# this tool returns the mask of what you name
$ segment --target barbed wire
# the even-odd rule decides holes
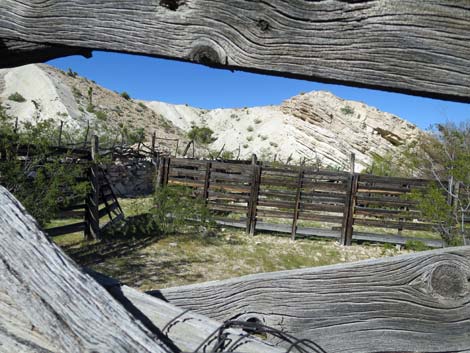
[[[253,335],[270,335],[290,345],[286,346],[286,353],[327,353],[323,348],[313,341],[309,339],[300,339],[290,334],[286,333],[281,330],[257,322],[253,322],[236,320],[227,320],[219,327],[208,336],[204,340],[194,351],[185,353],[227,353],[234,352],[243,345],[251,342],[248,339],[253,337]],[[186,310],[167,323],[161,331],[166,334],[172,327],[182,320],[182,318],[189,310]],[[242,334],[236,339],[233,338],[234,332],[227,332],[228,329],[241,329],[247,333]]]

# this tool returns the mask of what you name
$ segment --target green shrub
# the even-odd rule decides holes
[[[138,104],[141,108],[145,110],[146,108],[147,110],[147,106],[142,102],[139,102]]]
[[[246,149],[250,146],[247,144],[243,144],[242,148],[243,147],[245,149]]]
[[[125,91],[121,93],[120,96],[125,99],[127,100],[131,100],[131,99],[130,95],[126,92]]]
[[[98,120],[105,121],[106,121],[108,117],[107,118],[107,114],[103,111],[97,111],[95,114]]]
[[[253,126],[249,125],[251,126],[248,126],[247,131],[249,132],[253,132],[254,130]]]
[[[20,103],[25,102],[26,100],[20,93],[16,92],[12,94],[8,97],[9,100],[14,101]]]
[[[231,151],[223,151],[220,156],[221,159],[226,160],[233,160],[235,157],[233,152]]]
[[[68,68],[67,74],[69,77],[76,78],[78,74],[76,74],[78,73],[71,70],[73,69],[69,68]]]
[[[254,137],[253,139],[253,136],[249,136],[245,139],[249,142],[253,141]]]
[[[269,144],[270,144],[270,146],[277,148],[278,146],[278,144],[274,142],[271,141]]]
[[[151,211],[152,216],[158,225],[163,234],[168,234],[180,231],[194,222],[199,226],[212,227],[214,223],[211,217],[210,212],[201,198],[194,195],[192,189],[184,187],[171,186],[167,186],[158,189],[154,194],[153,198],[154,206]]]
[[[188,138],[198,143],[206,145],[215,141],[217,139],[213,137],[214,131],[207,127],[203,127],[193,126],[189,132],[188,133]]]
[[[422,241],[416,240],[407,240],[405,244],[405,249],[409,250],[418,251],[423,251],[431,249],[425,245]]]
[[[56,141],[57,125],[51,120],[41,121],[34,125],[30,123],[23,123],[24,127],[17,132],[14,131],[14,122],[0,111],[0,133],[2,137],[0,141],[0,151],[5,151],[0,164],[0,183],[16,197],[33,217],[43,226],[58,214],[60,203],[67,205],[67,200],[63,198],[64,192],[77,196],[84,196],[88,189],[88,183],[77,183],[76,179],[83,171],[79,165],[65,162],[66,158],[52,158],[49,151],[52,141]],[[30,155],[27,163],[21,160],[14,147],[16,143],[33,146],[35,153]]]
[[[263,121],[261,119],[257,118],[254,120],[255,125],[256,124],[259,124]]]
[[[93,104],[88,104],[86,110],[91,113],[94,113],[95,112],[95,108]]]
[[[345,106],[340,109],[343,114],[348,115],[352,115],[354,114],[354,110],[351,106],[347,105]]]

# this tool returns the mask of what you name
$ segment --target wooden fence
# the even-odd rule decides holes
[[[433,224],[425,221],[418,210],[416,202],[404,196],[409,192],[425,188],[432,181],[420,179],[395,178],[337,171],[319,170],[306,167],[272,166],[252,161],[233,161],[229,162],[172,158],[162,158],[159,164],[157,184],[162,185],[179,185],[193,188],[196,195],[203,198],[214,213],[217,223],[245,228],[247,233],[254,234],[256,230],[287,232],[295,239],[296,235],[312,235],[338,238],[343,245],[350,245],[353,239],[404,244],[409,238],[403,235],[407,231],[436,233],[433,229]],[[429,246],[440,247],[442,243],[435,234],[434,239],[417,238]]]

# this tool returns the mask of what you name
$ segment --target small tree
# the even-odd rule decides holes
[[[191,130],[188,133],[188,138],[192,140],[201,144],[206,145],[215,141],[217,139],[213,138],[214,131],[207,127],[204,127],[192,126]]]
[[[50,141],[56,141],[56,127],[51,120],[39,122],[34,125],[26,122],[19,131],[15,131],[13,119],[6,115],[4,111],[0,109],[0,183],[15,195],[33,217],[43,226],[53,218],[59,210],[60,203],[66,205],[68,200],[62,196],[65,192],[75,195],[84,195],[87,191],[88,183],[76,183],[76,178],[80,173],[79,166],[64,161],[68,158],[53,158],[50,153]],[[27,153],[19,154],[18,146],[23,146]]]
[[[428,135],[423,137],[418,145],[417,152],[414,157],[414,164],[420,171],[421,175],[434,179],[435,183],[424,190],[413,192],[412,197],[418,201],[419,207],[424,217],[436,224],[436,228],[448,245],[455,245],[462,242],[466,245],[469,232],[466,226],[465,218],[470,209],[470,126],[468,122],[460,125],[450,123],[437,125],[430,131]]]

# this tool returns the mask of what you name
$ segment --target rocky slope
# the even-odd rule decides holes
[[[186,106],[177,106],[160,102],[146,102],[150,108],[170,121],[182,130],[188,131],[193,125],[210,127],[218,139],[211,145],[212,149],[230,151],[236,156],[240,153],[242,158],[248,158],[254,152],[263,160],[297,161],[304,159],[309,162],[321,161],[322,164],[334,167],[345,168],[349,165],[349,157],[352,152],[356,154],[356,171],[360,171],[369,165],[374,154],[383,155],[388,152],[398,151],[402,146],[417,139],[422,132],[414,125],[391,114],[383,112],[359,102],[343,100],[329,92],[317,91],[294,97],[277,106],[256,107],[252,108],[204,110]]]
[[[135,134],[142,128],[145,132],[148,140],[155,130],[159,138],[178,139],[184,137],[185,133],[174,126],[143,104],[131,99],[127,99],[117,92],[106,89],[87,79],[79,76],[72,72],[69,74],[45,64],[21,66],[17,68],[0,70],[0,102],[9,116],[18,117],[20,122],[36,122],[48,119],[56,119],[58,127],[60,121],[64,121],[64,128],[71,134],[83,133],[90,124],[90,134],[106,135],[119,141],[123,133],[129,135]],[[174,150],[176,142],[159,140],[159,142]],[[26,101],[15,101],[11,96],[18,92]]]
[[[0,102],[10,115],[19,117],[20,121],[35,121],[48,118],[64,121],[66,127],[71,131],[84,127],[89,123],[92,129],[99,133],[105,132],[118,135],[124,126],[129,132],[144,128],[148,139],[155,130],[158,137],[179,139],[180,153],[187,140],[186,134],[193,126],[208,127],[214,131],[215,141],[206,148],[199,148],[200,154],[207,150],[224,151],[236,157],[249,158],[255,152],[263,160],[296,161],[304,159],[311,163],[318,161],[333,167],[347,168],[351,151],[356,154],[356,170],[360,171],[369,164],[374,154],[382,155],[388,152],[396,152],[404,145],[417,139],[422,132],[415,126],[391,114],[383,112],[359,102],[344,100],[328,92],[318,91],[299,95],[287,100],[278,106],[206,110],[183,105],[175,105],[159,102],[149,102],[127,99],[118,93],[104,88],[85,78],[41,64],[0,71]],[[9,98],[17,91],[25,98],[25,102],[17,102]],[[169,149],[175,149],[174,142],[161,140]]]

